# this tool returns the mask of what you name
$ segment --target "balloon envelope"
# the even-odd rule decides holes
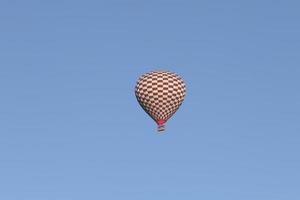
[[[186,91],[185,84],[183,80],[180,76],[173,72],[167,71],[153,71],[145,74],[141,76],[137,82],[135,89],[135,94],[138,101],[141,106],[145,111],[158,125],[158,131],[163,131],[165,122],[176,112],[182,103],[184,99]]]

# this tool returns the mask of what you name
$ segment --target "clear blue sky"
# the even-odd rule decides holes
[[[0,199],[7,200],[120,200],[183,200],[300,200],[300,22],[299,1],[271,1],[267,0],[241,1],[135,0],[79,1],[73,0],[29,1],[18,1],[0,0]],[[181,108],[167,124],[167,132],[157,135],[155,124],[137,104],[134,94],[134,85],[140,74],[154,69],[165,69],[178,72],[187,82],[187,97]]]

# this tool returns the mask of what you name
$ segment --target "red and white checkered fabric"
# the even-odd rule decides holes
[[[137,82],[135,90],[136,97],[138,101],[141,106],[158,124],[161,120],[165,122],[174,114],[182,103],[184,99],[186,90],[184,80],[176,74],[172,72],[166,71],[152,71],[141,76]]]

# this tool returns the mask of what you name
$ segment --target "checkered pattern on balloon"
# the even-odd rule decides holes
[[[137,82],[135,89],[135,94],[138,101],[141,106],[150,117],[157,123],[158,127],[158,131],[162,131],[166,129],[164,125],[167,121],[178,109],[182,103],[184,99],[186,91],[185,83],[181,77],[175,73],[168,71],[153,71],[145,74],[141,76]]]

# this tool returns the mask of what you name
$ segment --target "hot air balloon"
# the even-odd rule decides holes
[[[157,131],[164,131],[165,127],[164,125],[167,121],[178,109],[182,103],[184,99],[186,90],[184,81],[180,76],[173,72],[167,71],[152,71],[142,75],[138,80],[135,89],[135,93],[137,100],[146,113],[157,123],[158,127]]]

